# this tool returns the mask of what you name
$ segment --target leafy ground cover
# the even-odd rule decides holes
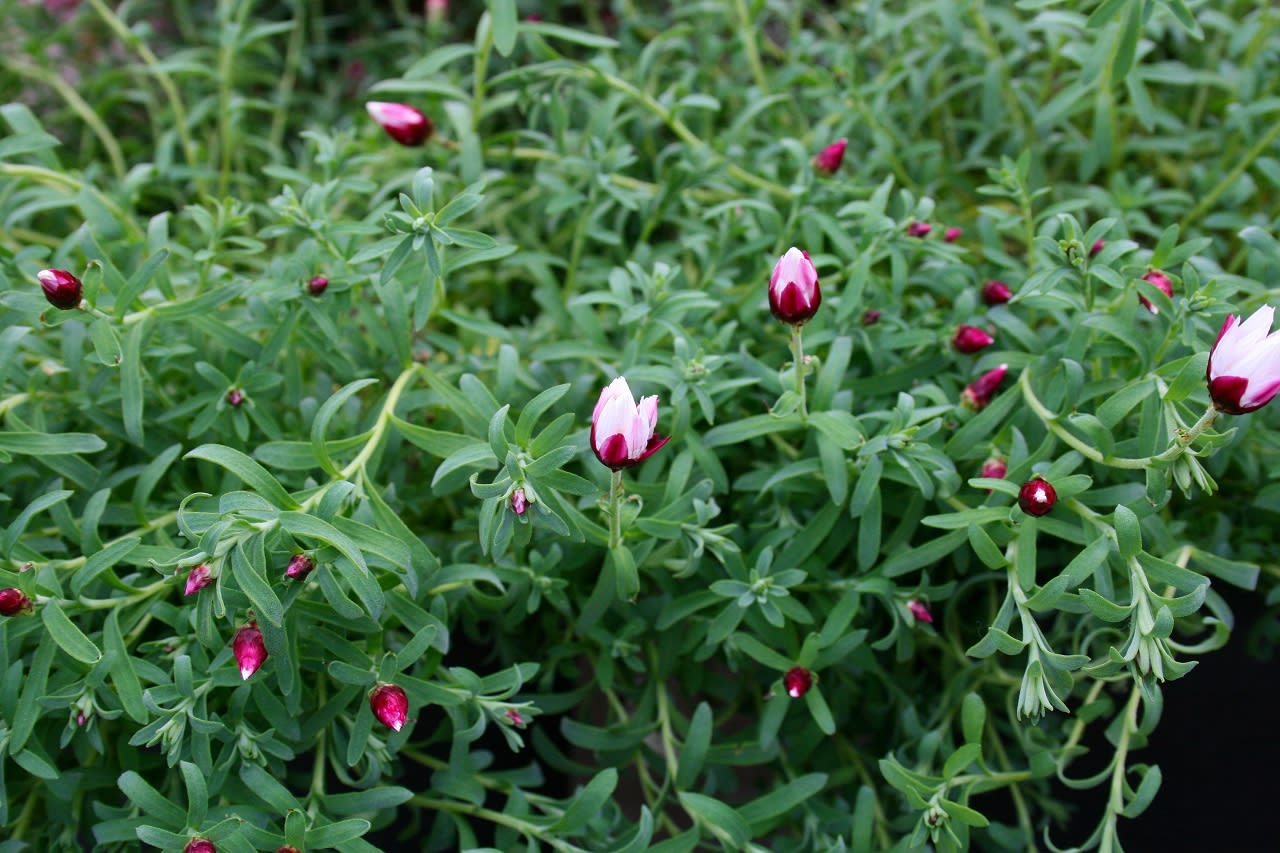
[[[1276,605],[1277,422],[1280,338],[1268,338],[1278,278],[1280,13],[1266,4],[1185,0],[597,3],[32,2],[7,2],[0,87],[0,850],[560,850],[1119,850],[1126,826],[1157,798],[1163,776],[1148,747],[1163,712],[1165,688],[1238,632],[1223,586]],[[1068,824],[1072,790],[1095,790],[1096,811]]]

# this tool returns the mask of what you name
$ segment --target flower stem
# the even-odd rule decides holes
[[[614,470],[612,474],[609,502],[610,532],[609,546],[611,550],[620,546],[622,542],[622,534],[620,512],[620,506],[624,491],[621,470]]]
[[[802,419],[808,418],[805,378],[805,361],[802,337],[802,325],[792,325],[791,350],[793,359],[795,375],[795,390],[800,402],[799,407]]]

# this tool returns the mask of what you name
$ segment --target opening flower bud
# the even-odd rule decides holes
[[[1105,245],[1105,241],[1101,239],[1097,239],[1092,245],[1089,252],[1090,257],[1096,257],[1101,252]]]
[[[297,848],[290,846],[286,845],[278,848],[274,853],[300,853]]]
[[[593,412],[590,442],[593,452],[604,465],[615,471],[636,465],[653,455],[668,442],[670,437],[656,436],[658,396],[644,397],[637,403],[624,377],[619,377],[602,391]]]
[[[46,269],[37,273],[37,277],[48,303],[61,310],[70,310],[78,308],[83,298],[83,285],[80,279],[66,270],[52,269]]]
[[[983,329],[970,325],[960,325],[953,336],[952,343],[955,349],[961,353],[970,354],[978,352],[994,343],[994,337]]]
[[[1046,480],[1038,477],[1023,484],[1018,494],[1018,503],[1021,509],[1028,514],[1037,517],[1044,516],[1052,510],[1057,501],[1057,494],[1055,488]]]
[[[913,598],[907,602],[907,607],[915,620],[931,624],[933,623],[933,618],[926,605],[918,600]]]
[[[926,222],[915,221],[909,224],[906,230],[908,236],[922,239],[928,236],[932,230],[932,226]]]
[[[1008,369],[1007,364],[1002,364],[986,373],[965,387],[961,394],[962,405],[979,412],[989,404],[1006,376]]]
[[[184,595],[189,596],[208,586],[212,581],[212,577],[210,572],[210,568],[207,564],[201,563],[191,568],[188,574],[185,585]]]
[[[1215,407],[1222,412],[1239,415],[1255,411],[1270,402],[1280,390],[1280,331],[1271,332],[1275,308],[1264,304],[1242,323],[1235,315],[1228,316],[1210,353],[1206,374],[1210,396]]]
[[[0,590],[0,616],[9,617],[32,612],[34,608],[33,602],[27,595],[17,588],[5,588]]]
[[[986,281],[982,287],[981,294],[982,299],[985,304],[992,306],[1006,303],[1011,299],[1013,294],[1010,288],[1005,282],[997,280]]]
[[[365,104],[369,114],[384,130],[391,138],[402,145],[413,147],[423,145],[432,135],[434,128],[433,124],[422,112],[411,106],[401,103],[397,103],[370,101]]]
[[[308,293],[313,296],[317,297],[323,294],[328,287],[329,281],[325,276],[317,275],[309,279],[307,286]]]
[[[792,325],[800,325],[811,319],[816,313],[821,304],[821,293],[817,272],[807,252],[791,247],[776,263],[770,279],[768,291],[770,310],[779,320]]]
[[[823,148],[814,158],[813,162],[816,169],[821,172],[828,174],[833,174],[840,168],[847,145],[847,139],[842,138]]]
[[[796,666],[787,671],[783,677],[783,683],[787,693],[792,698],[799,698],[803,696],[812,688],[814,681],[813,673],[807,668]]]
[[[248,680],[261,666],[268,656],[261,631],[256,627],[256,622],[251,622],[237,632],[233,640],[233,652],[243,680]]]
[[[528,506],[528,501],[524,488],[518,488],[510,495],[510,506],[512,511],[518,516],[523,516],[527,512]]]
[[[993,457],[988,459],[984,462],[980,471],[981,478],[1002,479],[1007,475],[1007,464],[1004,459],[997,457]]]
[[[315,568],[315,564],[311,557],[304,553],[299,553],[292,556],[287,566],[285,572],[285,576],[290,579],[301,580],[306,578]]]
[[[1151,270],[1142,276],[1143,280],[1153,285],[1163,292],[1168,297],[1173,298],[1173,288],[1171,280],[1162,272],[1158,270]],[[1139,292],[1139,303],[1152,314],[1158,314],[1160,310]]]
[[[948,243],[954,243],[962,236],[963,232],[961,228],[953,226],[947,228],[944,233],[944,241]]]
[[[517,710],[513,709],[508,709],[504,712],[505,718],[513,725],[519,727],[525,726],[527,722]]]
[[[228,404],[233,407],[238,407],[244,402],[244,396],[242,391],[237,388],[233,388],[226,394],[225,399]]]
[[[370,694],[369,699],[371,707],[376,718],[385,725],[397,732],[401,730],[407,720],[408,706],[408,700],[404,690],[396,685],[379,683]]]

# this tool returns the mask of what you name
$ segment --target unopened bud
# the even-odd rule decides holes
[[[370,704],[374,714],[382,723],[397,732],[401,730],[407,720],[408,706],[408,699],[403,688],[393,684],[380,683],[374,688],[369,697]]]
[[[233,640],[233,652],[243,680],[248,680],[261,666],[268,656],[267,650],[261,632],[253,621],[237,632]]]
[[[317,297],[323,294],[329,285],[329,281],[325,276],[317,275],[309,279],[307,285],[307,289],[310,295]]]
[[[956,330],[952,342],[955,349],[962,353],[971,354],[978,352],[994,343],[994,337],[983,329],[970,325],[960,325]]]
[[[0,590],[0,616],[9,617],[32,612],[34,608],[33,602],[27,595],[17,588],[5,588]]]
[[[208,586],[213,581],[210,572],[210,567],[206,564],[202,563],[192,567],[188,575],[185,584],[184,595],[189,596]]]
[[[511,494],[510,501],[510,506],[512,511],[518,516],[523,516],[527,512],[528,506],[527,496],[523,488],[518,488]]]
[[[799,698],[806,694],[813,686],[814,678],[812,673],[808,668],[796,666],[787,671],[784,675],[783,680],[784,687],[791,698]]]
[[[932,232],[932,227],[928,222],[914,221],[907,226],[906,232],[908,236],[922,239],[928,236]]]
[[[80,279],[66,270],[54,269],[46,269],[37,273],[37,278],[48,302],[55,307],[62,310],[70,310],[78,308],[83,297],[83,285]]]
[[[1007,303],[1012,297],[1012,292],[1009,286],[1005,282],[997,280],[986,281],[982,287],[981,294],[983,302],[990,306]]]
[[[304,553],[298,553],[291,558],[285,570],[285,576],[290,579],[301,580],[307,577],[315,568],[315,564],[311,557]]]
[[[242,391],[238,388],[233,388],[226,394],[225,399],[228,404],[233,407],[238,407],[244,402],[244,396]]]
[[[926,605],[918,600],[913,598],[907,602],[907,607],[914,618],[918,621],[932,624],[933,618]]]
[[[961,228],[953,226],[947,228],[944,233],[944,241],[948,243],[954,243],[961,237],[963,232]]]

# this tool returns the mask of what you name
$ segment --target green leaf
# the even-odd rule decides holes
[[[713,715],[710,707],[705,701],[699,703],[692,716],[683,747],[679,755],[678,768],[675,782],[677,790],[685,790],[694,785],[704,763],[712,738]]]
[[[244,543],[239,541],[233,550],[231,564],[236,583],[249,599],[257,617],[274,626],[280,627],[283,623],[284,609],[266,577],[266,567],[254,565],[245,552]],[[261,553],[261,545],[254,551]]]
[[[351,539],[326,521],[306,513],[294,512],[282,512],[279,517],[282,527],[291,535],[315,539],[332,546],[345,556],[365,575],[369,575],[369,569],[359,548]]]
[[[339,846],[346,842],[360,838],[368,832],[371,825],[367,819],[351,818],[333,823],[308,829],[305,834],[305,844],[308,849],[316,849]]]
[[[614,768],[607,768],[600,772],[575,796],[559,819],[547,831],[558,833],[573,834],[580,830],[593,818],[597,816],[618,785],[618,771]]]
[[[816,685],[805,694],[805,701],[810,714],[818,728],[825,734],[829,736],[834,734],[836,730],[835,722],[828,705],[822,693]]]
[[[184,455],[183,459],[196,459],[211,462],[226,469],[237,477],[262,497],[277,507],[284,509],[296,509],[299,505],[285,490],[281,484],[261,465],[240,451],[222,445],[206,444],[195,448]]]
[[[334,476],[339,476],[339,471],[329,455],[325,439],[329,423],[335,413],[355,394],[364,388],[377,383],[376,378],[367,378],[351,382],[333,394],[318,410],[312,423],[310,434],[311,445],[318,460],[325,471]]]
[[[986,708],[982,698],[976,691],[966,694],[962,704],[962,727],[966,743],[981,744],[983,731],[986,719]]]
[[[96,664],[102,657],[102,653],[98,648],[68,617],[55,600],[49,600],[40,607],[41,618],[50,635],[60,648],[74,659],[87,664]]]
[[[750,826],[733,808],[711,797],[691,792],[679,792],[678,796],[681,804],[691,817],[732,849],[741,850],[750,842],[752,835]]]
[[[66,455],[97,452],[107,447],[106,442],[96,435],[84,433],[69,433],[48,434],[32,432],[2,431],[0,435],[0,452],[40,456]]]
[[[203,772],[195,765],[187,761],[181,761],[179,764],[187,794],[188,806],[186,821],[187,826],[197,827],[203,824],[206,816],[208,801],[208,791]]]
[[[112,608],[109,612],[104,624],[103,637],[105,652],[109,659],[109,670],[112,683],[126,713],[137,723],[145,724],[149,718],[143,699],[141,685],[133,665],[133,660],[125,644],[119,625],[120,608]]]
[[[510,55],[514,47],[518,26],[516,0],[489,0],[488,4],[492,22],[494,45],[500,55],[505,57]]]
[[[118,366],[124,358],[119,339],[110,321],[104,318],[98,318],[90,326],[90,334],[95,350],[96,355],[103,364],[110,367]]]
[[[1142,549],[1142,539],[1140,523],[1135,513],[1127,507],[1122,505],[1117,505],[1114,512],[1114,524],[1116,532],[1120,556],[1127,561],[1135,557]]]
[[[186,813],[181,808],[167,799],[134,771],[127,771],[118,777],[118,785],[121,790],[130,800],[147,814],[170,826],[181,827],[185,825]]]
[[[738,808],[738,814],[749,823],[754,831],[763,833],[767,821],[784,815],[822,792],[827,787],[828,775],[824,773],[812,773],[801,776],[761,797]]]

